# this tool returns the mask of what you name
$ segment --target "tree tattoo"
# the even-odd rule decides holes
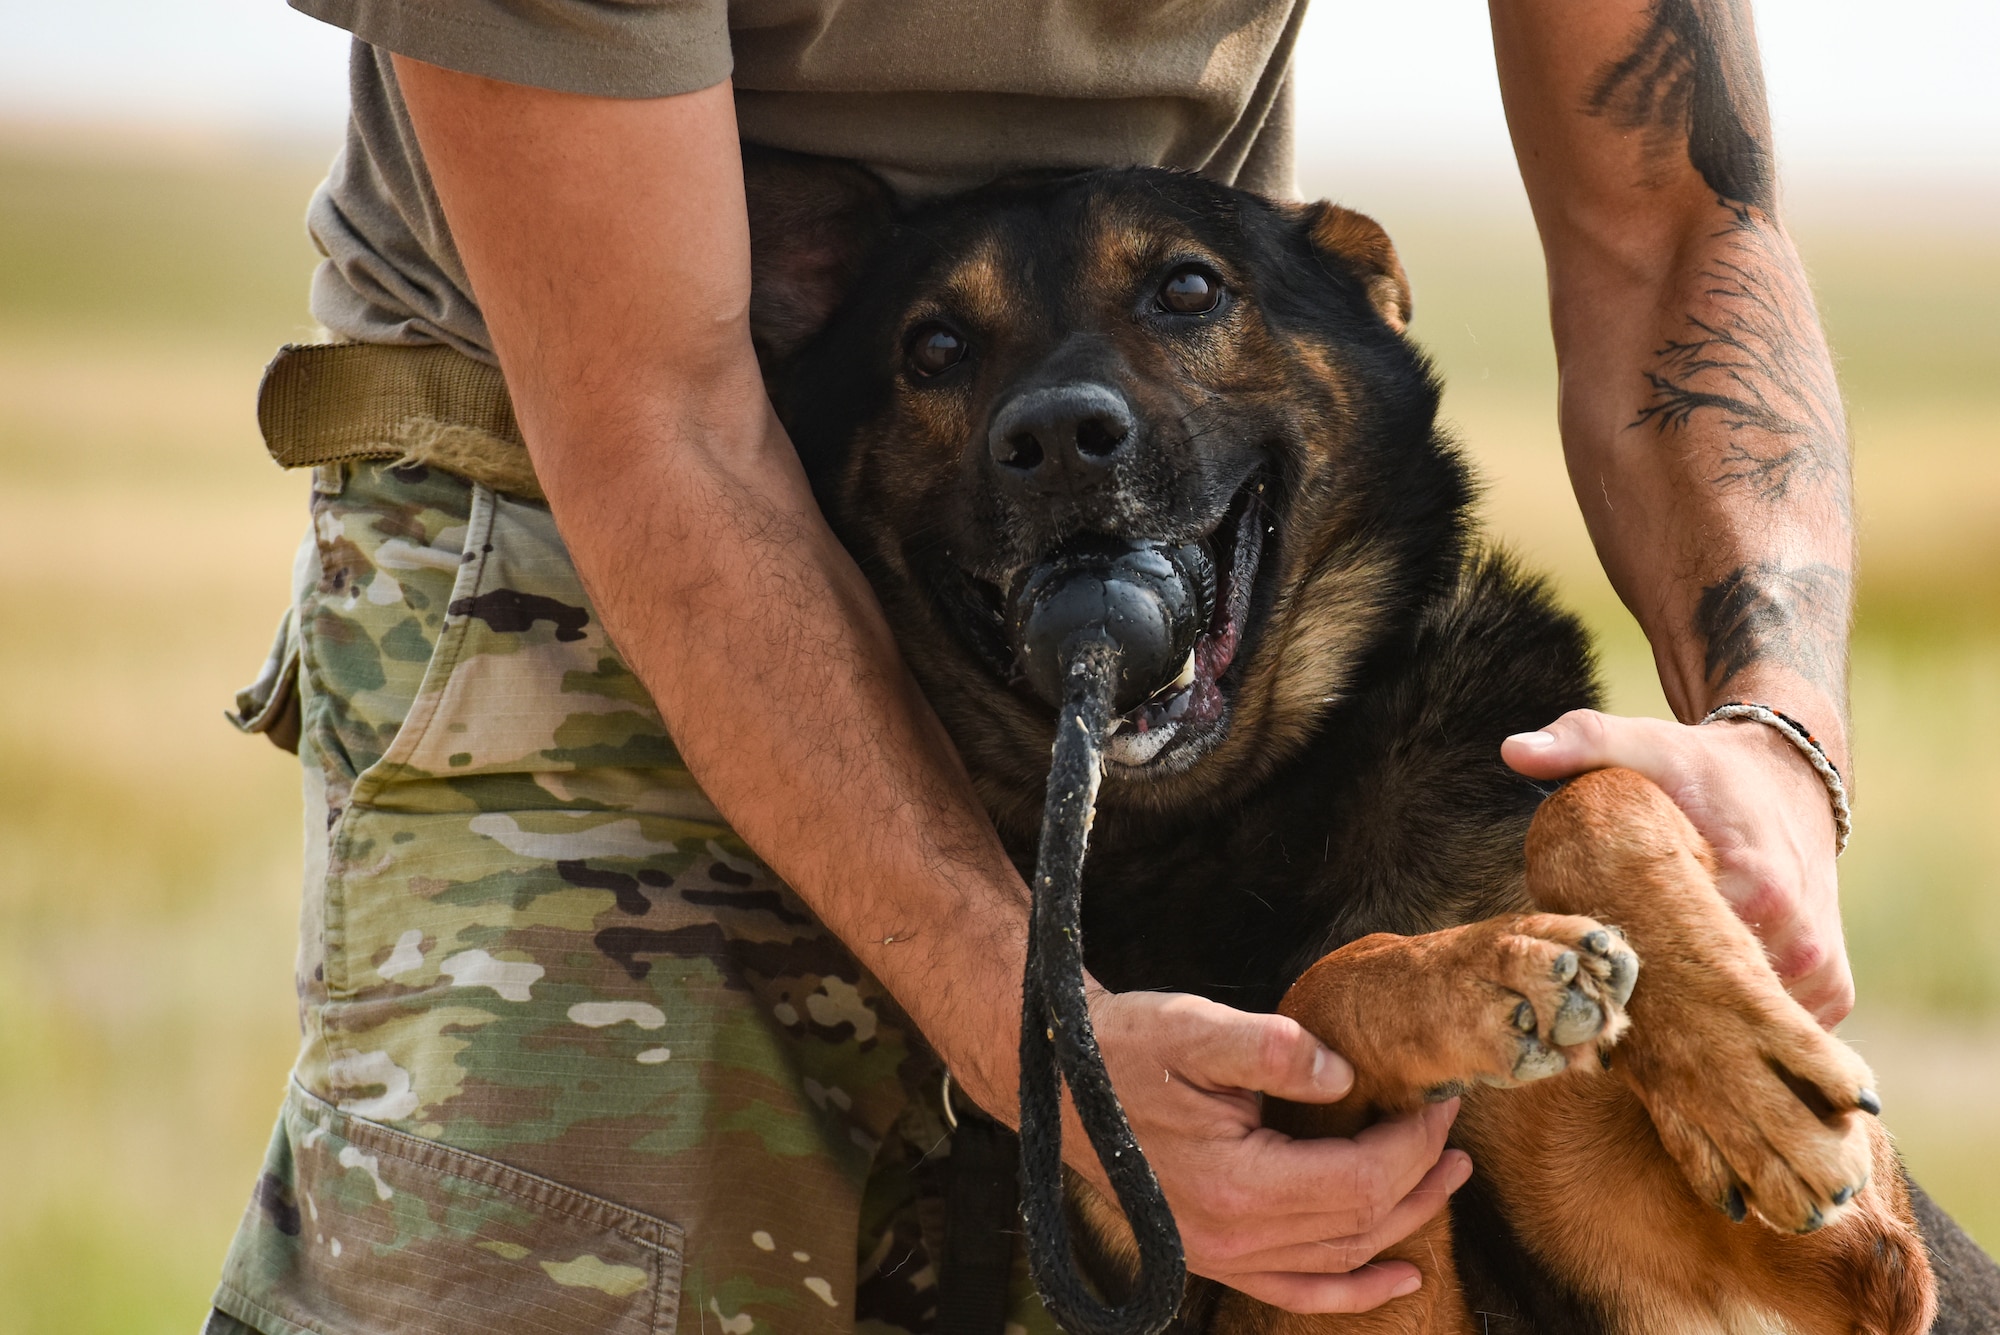
[[[1766,502],[1784,500],[1796,484],[1831,479],[1835,504],[1847,508],[1844,414],[1804,274],[1774,221],[1775,182],[1767,107],[1747,0],[1654,0],[1627,56],[1600,69],[1585,109],[1643,137],[1643,160],[1661,185],[1685,162],[1718,198],[1721,225],[1680,336],[1666,340],[1646,378],[1651,392],[1631,426],[1651,425],[1663,435],[1685,432],[1711,413],[1723,429],[1720,450],[1701,450],[1709,484],[1722,488],[1745,488]]]
[[[1592,113],[1607,116],[1620,128],[1645,135],[1648,158],[1663,167],[1678,161],[1681,152],[1720,198],[1770,213],[1775,206],[1775,183],[1766,97],[1746,0],[1656,0],[1632,52],[1601,71],[1586,104]]]
[[[1752,221],[1732,226],[1720,250],[1701,271],[1703,309],[1686,317],[1686,334],[1656,350],[1656,366],[1644,374],[1652,393],[1630,425],[1652,425],[1663,434],[1686,429],[1699,412],[1717,413],[1728,435],[1708,480],[1720,487],[1747,487],[1767,502],[1784,499],[1794,484],[1834,476],[1838,501],[1845,507],[1845,418],[1838,388],[1819,342],[1817,316],[1798,262],[1777,245],[1765,225]]]
[[[1780,508],[1792,533],[1816,516],[1800,506],[1804,489],[1845,517],[1849,493],[1845,416],[1803,269],[1776,218],[1776,182],[1768,112],[1748,0],[1651,0],[1625,55],[1600,67],[1586,93],[1582,113],[1606,120],[1635,143],[1642,191],[1705,186],[1715,199],[1715,228],[1683,272],[1679,307],[1643,373],[1647,391],[1628,428],[1647,428],[1676,454],[1675,471],[1706,486],[1704,503],[1740,521],[1716,496],[1730,492]],[[1701,591],[1691,616],[1708,688],[1718,696],[1755,664],[1779,663],[1843,703],[1851,580],[1844,557],[1819,541],[1846,535],[1844,522],[1814,526],[1807,548],[1825,558],[1758,559],[1754,540],[1727,558],[1735,567]]]
[[[1844,647],[1849,613],[1851,581],[1847,572],[1824,562],[1789,568],[1773,561],[1739,566],[1716,583],[1704,588],[1694,613],[1694,623],[1705,644],[1704,672],[1711,689],[1718,691],[1755,662],[1777,659],[1826,691],[1836,701],[1845,701]]]

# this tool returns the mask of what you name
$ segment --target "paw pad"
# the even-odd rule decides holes
[[[1516,1029],[1523,1033],[1532,1035],[1536,1030],[1538,1022],[1534,1008],[1531,1002],[1523,999],[1515,1009],[1513,1016],[1513,1023]]]
[[[1586,934],[1577,944],[1604,966],[1604,986],[1611,998],[1621,1007],[1629,1000],[1638,976],[1638,959],[1626,944],[1623,933],[1615,928],[1600,928]]]
[[[1512,1074],[1515,1081],[1526,1082],[1543,1079],[1560,1073],[1567,1067],[1567,1058],[1560,1052],[1546,1046],[1530,1034],[1520,1039],[1520,1053],[1515,1063]]]
[[[1550,1037],[1557,1046],[1568,1047],[1588,1041],[1600,1032],[1604,1024],[1604,1015],[1600,1006],[1579,989],[1571,988],[1566,993],[1550,1028]]]

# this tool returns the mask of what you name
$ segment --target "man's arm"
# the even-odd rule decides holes
[[[730,822],[894,994],[980,1105],[1012,1120],[1027,893],[977,800],[953,746],[903,665],[870,587],[823,521],[762,386],[749,330],[750,265],[741,169],[729,86],[658,100],[610,101],[511,86],[397,58],[397,76],[507,379],[535,468],[585,584],[613,639],[657,702],[689,767]],[[1288,1019],[1244,1014],[1190,996],[1098,993],[1092,1007],[1112,1076],[1179,1217],[1192,1267],[1287,1307],[1360,1311],[1416,1284],[1414,1268],[1394,1262],[1344,1275],[1430,1216],[1471,1170],[1462,1153],[1440,1154],[1450,1108],[1371,1128],[1353,1141],[1294,1142],[1260,1128],[1255,1090],[1311,1102],[1340,1098],[1352,1081],[1344,1063]],[[1066,1148],[1079,1171],[1104,1180],[1072,1119]]]
[[[1571,479],[1607,574],[1650,638],[1667,700],[1684,724],[1733,699],[1768,704],[1808,724],[1842,773],[1849,774],[1845,679],[1853,561],[1849,457],[1842,404],[1802,266],[1778,218],[1770,131],[1748,0],[1490,0],[1495,47],[1510,128],[1546,253],[1560,378],[1560,424]],[[1818,776],[1780,734],[1753,722],[1694,728],[1581,714],[1551,725],[1548,740],[1510,739],[1506,756],[1519,770],[1550,777],[1611,763],[1631,765],[1664,785],[1717,848],[1725,893],[1764,939],[1787,986],[1827,1024],[1847,1014],[1853,993],[1840,933],[1830,802]]]

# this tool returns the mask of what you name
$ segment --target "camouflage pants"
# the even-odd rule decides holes
[[[297,978],[304,1042],[263,1170],[226,1264],[209,1329],[279,1335],[479,1331],[483,1335],[914,1331],[931,1329],[948,1136],[939,1116],[936,1068],[881,988],[720,820],[684,768],[647,694],[607,641],[545,507],[439,471],[348,462],[315,471],[312,530],[299,552],[289,642],[296,646],[309,851]],[[1017,1262],[1011,1330],[1053,1331]]]

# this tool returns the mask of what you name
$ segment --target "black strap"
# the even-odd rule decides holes
[[[1032,1271],[1048,1309],[1070,1335],[1153,1335],[1174,1318],[1185,1290],[1186,1269],[1180,1234],[1157,1180],[1141,1152],[1106,1072],[1085,1003],[1080,915],[1082,870],[1119,663],[1118,651],[1107,636],[1097,635],[1064,645],[1065,703],[1060,708],[1032,898],[1020,1054],[1021,1167],[1022,1211]],[[1109,1307],[1091,1290],[1072,1253],[1063,1200],[1061,1087],[1068,1084],[1084,1130],[1131,1226],[1139,1249],[1139,1273],[1132,1293],[1123,1306]]]
[[[1019,1225],[1017,1176],[1018,1140],[1010,1129],[961,1105],[949,1155],[944,1246],[940,1266],[937,1335],[1004,1335]]]

